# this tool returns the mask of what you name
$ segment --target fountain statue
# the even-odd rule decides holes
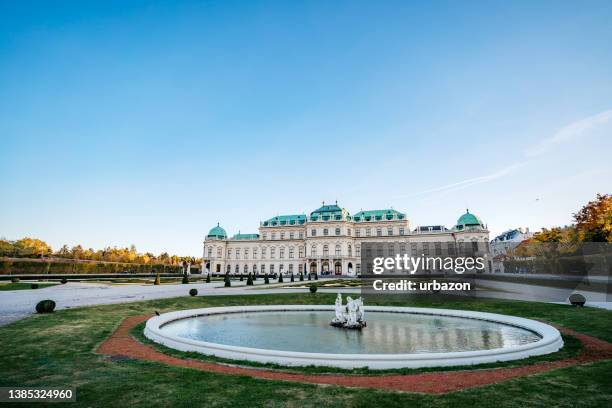
[[[335,303],[335,317],[329,324],[335,327],[340,327],[350,329],[356,329],[360,330],[367,325],[364,317],[365,317],[363,300],[361,298],[353,300],[350,296],[347,296],[347,305],[343,307],[341,294],[338,294]]]

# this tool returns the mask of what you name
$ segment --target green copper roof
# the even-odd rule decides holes
[[[238,233],[239,234],[235,234],[232,238],[234,240],[246,240],[259,239],[259,234],[253,233],[248,234]]]
[[[349,217],[350,214],[347,210],[340,207],[336,203],[333,205],[325,205],[324,202],[321,207],[313,211],[310,215],[311,221],[317,221],[321,220],[325,221],[332,220],[340,220],[344,217]]]
[[[353,221],[363,221],[384,220],[399,219],[401,220],[406,218],[405,214],[397,211],[393,209],[385,209],[381,210],[371,210],[361,211],[357,213],[353,217]]]
[[[464,214],[458,219],[456,227],[459,229],[461,229],[467,226],[484,226],[483,222],[480,219],[480,218],[466,210],[466,213]]]
[[[226,231],[221,227],[220,227],[218,223],[217,226],[213,227],[209,232],[207,236],[207,238],[212,238],[225,239],[227,236]]]
[[[263,226],[276,226],[295,225],[299,225],[304,224],[306,220],[306,217],[303,213],[299,215],[280,215],[269,219],[263,222]]]

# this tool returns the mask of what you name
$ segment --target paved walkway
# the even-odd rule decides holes
[[[278,293],[308,292],[306,288],[278,288],[284,286],[307,284],[309,281],[267,285],[263,287],[263,279],[255,281],[255,286],[246,286],[246,281],[232,281],[232,287],[225,288],[223,282],[199,283],[185,285],[181,284],[147,285],[129,284],[121,285],[97,283],[73,282],[46,287],[34,290],[0,291],[0,326],[24,318],[35,312],[34,306],[42,299],[51,299],[56,302],[58,310],[69,308],[140,301],[187,296],[189,289],[196,288],[200,295],[209,296],[232,295],[248,295]],[[321,292],[359,293],[359,289],[321,289]]]

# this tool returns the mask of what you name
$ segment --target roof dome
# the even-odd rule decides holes
[[[476,226],[483,227],[484,229],[484,225],[480,218],[474,214],[470,213],[468,208],[465,214],[464,214],[458,219],[456,227],[458,229],[462,229],[465,227],[471,227]]]
[[[226,239],[227,235],[226,231],[221,227],[220,227],[218,222],[217,226],[213,227],[209,232],[206,238],[209,239],[215,239],[213,238],[220,239]]]

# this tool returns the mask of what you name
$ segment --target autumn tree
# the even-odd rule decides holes
[[[592,242],[612,242],[612,195],[606,194],[598,194],[595,200],[589,202],[579,211],[573,215],[576,225],[576,230],[581,241]]]

